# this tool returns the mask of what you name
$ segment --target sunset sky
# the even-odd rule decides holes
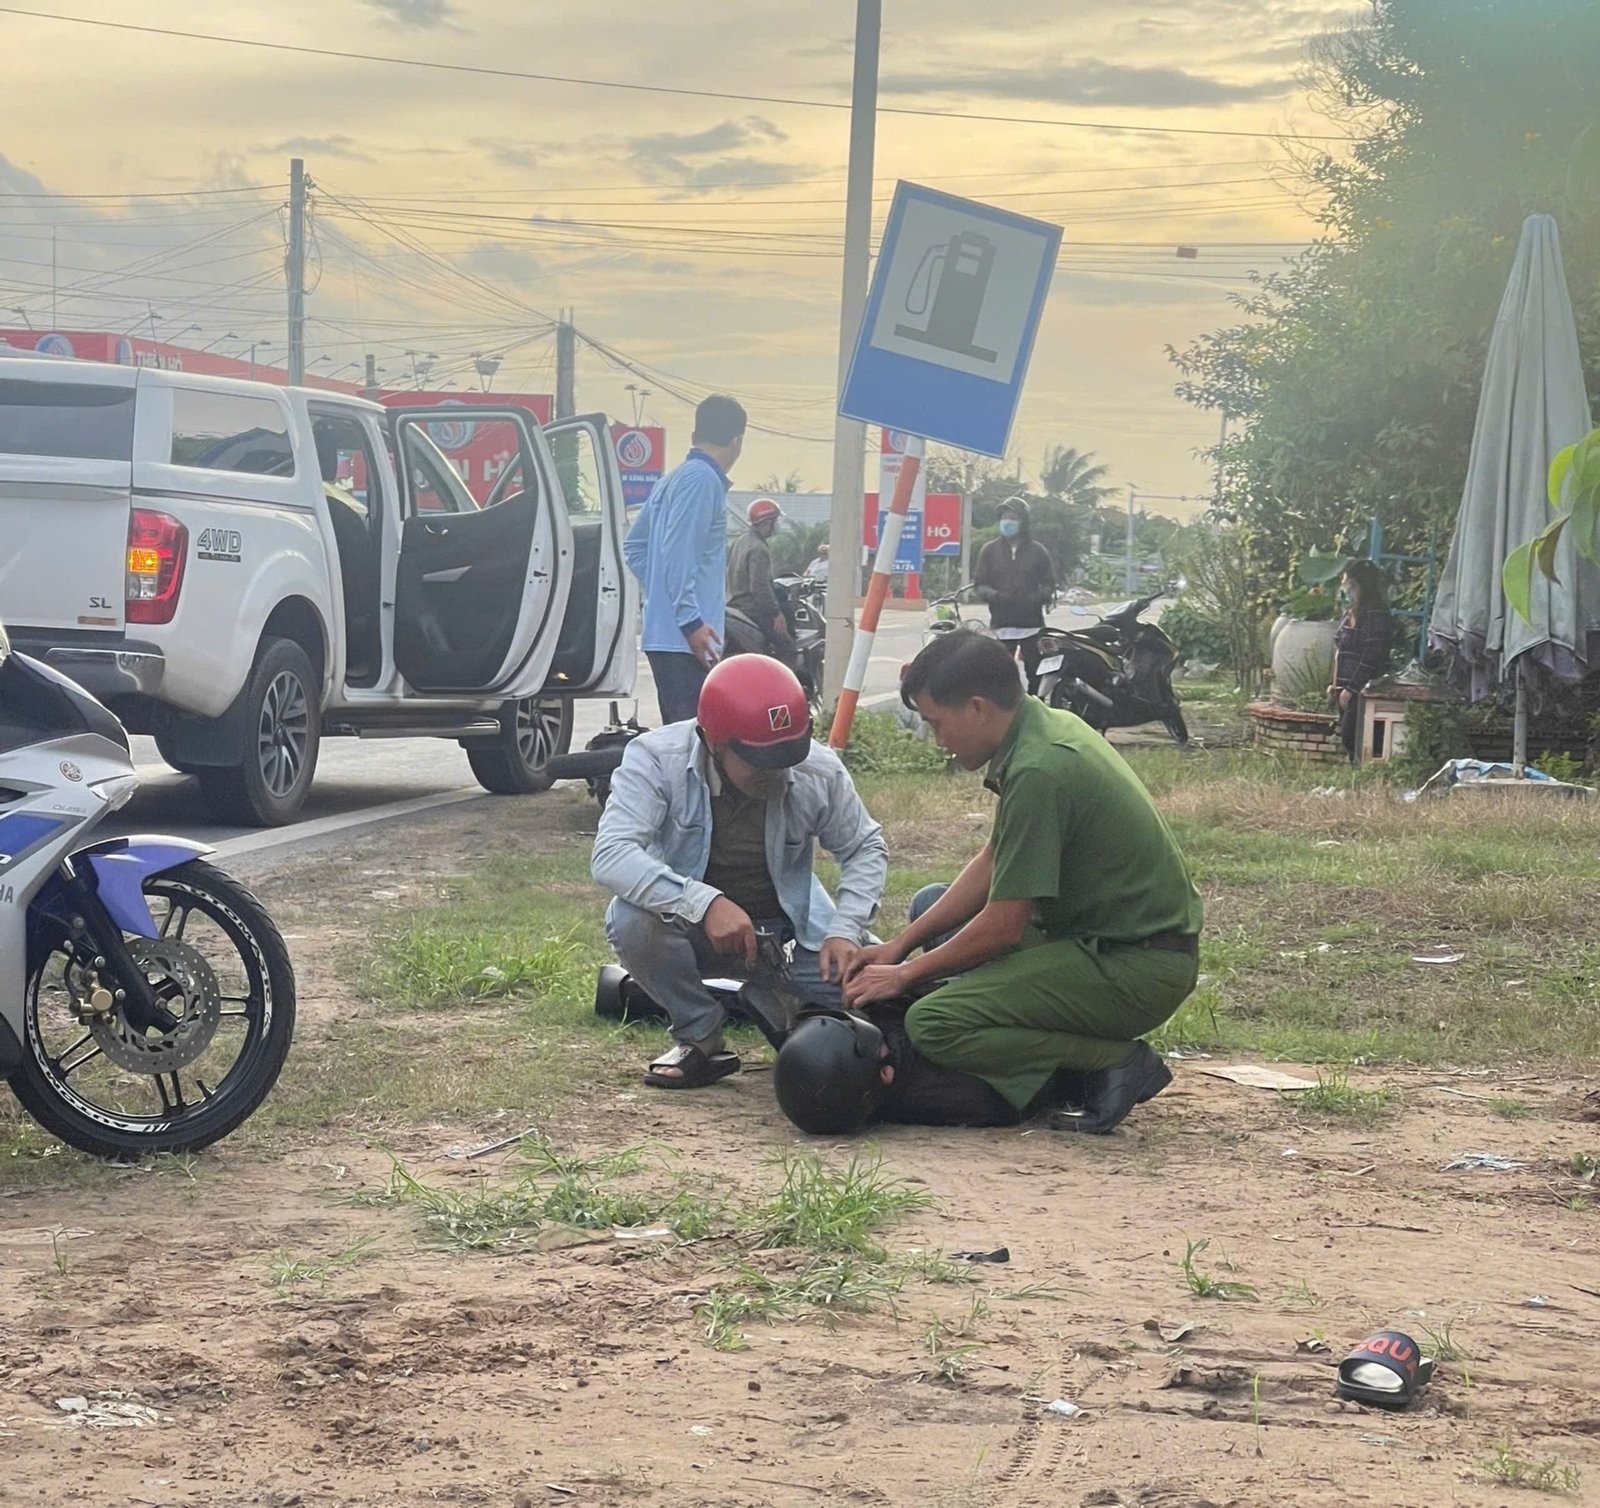
[[[738,482],[796,470],[815,489],[829,485],[848,111],[851,63],[852,4],[785,0],[316,0],[40,0],[22,10],[437,63],[773,98],[765,101],[686,97],[315,56],[26,17],[0,7],[7,104],[0,130],[0,291],[40,328],[133,328],[190,344],[233,353],[250,340],[283,342],[282,211],[290,156],[302,155],[316,184],[309,354],[327,374],[375,350],[388,382],[409,386],[413,351],[437,353],[433,385],[469,384],[472,352],[504,353],[497,388],[549,390],[553,375],[549,317],[569,305],[583,334],[667,380],[634,377],[585,344],[579,355],[579,405],[631,418],[628,381],[652,388],[646,411],[686,442],[689,397],[719,387],[744,398],[756,426]],[[875,207],[881,217],[898,177],[1003,205],[1065,226],[1065,243],[1012,442],[1026,474],[1052,442],[1091,450],[1145,494],[1205,494],[1211,474],[1192,452],[1215,439],[1217,419],[1178,402],[1165,350],[1228,320],[1227,294],[1316,234],[1292,161],[1346,130],[1317,112],[1301,78],[1306,39],[1354,14],[1351,5],[1308,0],[1009,0],[885,0],[881,104],[942,114],[880,116]],[[954,113],[1092,123],[1093,128],[954,118]]]

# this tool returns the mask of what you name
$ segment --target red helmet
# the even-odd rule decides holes
[[[755,500],[748,506],[746,518],[748,524],[752,526],[770,519],[779,518],[783,515],[778,504],[771,498],[763,497]]]
[[[697,720],[706,742],[713,747],[730,746],[736,754],[757,768],[776,769],[794,766],[805,760],[811,746],[811,720],[805,694],[795,674],[783,664],[763,655],[749,654],[723,659],[709,671],[699,694]]]

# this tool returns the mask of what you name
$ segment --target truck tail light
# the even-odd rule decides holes
[[[134,509],[130,517],[127,540],[126,622],[144,624],[170,623],[175,613],[184,572],[188,539],[187,527],[171,516],[154,510]]]

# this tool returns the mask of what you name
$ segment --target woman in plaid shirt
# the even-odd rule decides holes
[[[1395,625],[1388,606],[1386,585],[1380,568],[1371,560],[1352,560],[1346,567],[1340,582],[1351,603],[1335,634],[1334,684],[1329,687],[1330,700],[1338,711],[1341,740],[1354,761],[1358,734],[1359,691],[1386,669]]]

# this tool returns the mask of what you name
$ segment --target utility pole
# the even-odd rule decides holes
[[[556,384],[554,416],[557,420],[573,417],[576,411],[575,393],[576,333],[572,322],[573,310],[568,307],[556,327]]]
[[[57,226],[52,222],[51,231],[51,275],[52,309],[51,320],[52,328],[58,328],[57,297],[58,280],[57,275]]]
[[[305,332],[305,249],[307,181],[302,158],[293,158],[291,164],[290,218],[289,244],[286,256],[286,274],[288,293],[288,380],[293,385],[303,384],[305,376],[304,336]]]
[[[857,0],[844,251],[841,293],[838,381],[842,393],[863,313],[868,285],[882,0]],[[827,630],[824,701],[835,705],[841,693],[853,643],[855,611],[860,579],[861,531],[864,491],[866,430],[862,423],[839,416],[835,426],[830,529],[830,572],[826,603]]]
[[[378,401],[379,391],[377,380],[376,363],[375,354],[369,352],[365,357],[365,396],[372,401]]]
[[[1134,595],[1137,583],[1134,550],[1135,511],[1136,489],[1132,484],[1128,486],[1128,500],[1126,534],[1125,588],[1130,596]]]

